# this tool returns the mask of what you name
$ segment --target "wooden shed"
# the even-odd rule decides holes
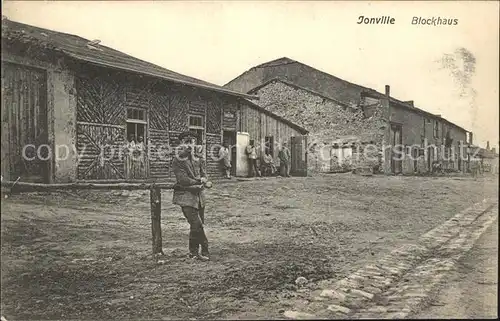
[[[19,177],[23,181],[58,182],[117,180],[162,180],[174,178],[171,172],[172,152],[180,132],[190,130],[198,133],[200,147],[204,150],[209,176],[222,176],[221,164],[216,158],[219,146],[225,137],[236,144],[238,133],[245,132],[256,140],[270,136],[286,137],[306,135],[307,131],[265,110],[252,102],[256,97],[224,88],[204,81],[183,75],[141,60],[84,38],[2,19],[2,175],[5,179],[14,180]]]

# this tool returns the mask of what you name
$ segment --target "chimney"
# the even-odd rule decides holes
[[[488,150],[489,152],[490,148],[490,144],[488,140],[487,142],[486,146],[486,150]]]
[[[496,148],[492,148],[491,150],[494,155],[496,155]]]
[[[390,87],[389,85],[385,85],[385,95],[388,97],[386,98],[390,97]]]

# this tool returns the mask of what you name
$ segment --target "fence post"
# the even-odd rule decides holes
[[[161,189],[152,184],[150,190],[151,215],[152,231],[152,244],[153,254],[164,254],[162,248],[161,222]]]

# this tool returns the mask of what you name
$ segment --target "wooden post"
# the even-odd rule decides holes
[[[151,215],[152,231],[152,244],[153,254],[164,254],[162,248],[161,222],[161,189],[153,184],[150,190]]]
[[[173,189],[173,183],[128,183],[124,182],[120,183],[70,183],[48,184],[22,182],[14,181],[5,181],[2,179],[1,183],[2,191],[3,193],[4,189],[14,192],[34,192],[38,191],[45,192],[65,190],[145,190],[150,189],[150,194],[152,229],[153,254],[164,254],[162,250],[161,221],[161,189]]]

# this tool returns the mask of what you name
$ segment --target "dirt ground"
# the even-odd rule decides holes
[[[211,246],[211,262],[190,261],[186,258],[188,225],[179,209],[171,204],[171,191],[164,191],[162,195],[162,231],[166,256],[164,264],[157,264],[151,255],[151,231],[148,192],[66,192],[47,194],[38,193],[17,195],[2,201],[1,210],[2,236],[2,315],[9,320],[30,319],[189,319],[282,318],[280,297],[295,288],[294,281],[300,275],[314,282],[329,278],[338,279],[403,243],[411,241],[475,202],[497,195],[498,178],[461,178],[387,177],[383,176],[363,177],[350,174],[338,174],[315,177],[265,180],[216,185],[207,195],[206,230]]]
[[[419,319],[498,319],[498,219],[485,233],[465,257],[459,262],[457,270],[450,278],[435,300],[431,302],[431,306],[412,318]]]

